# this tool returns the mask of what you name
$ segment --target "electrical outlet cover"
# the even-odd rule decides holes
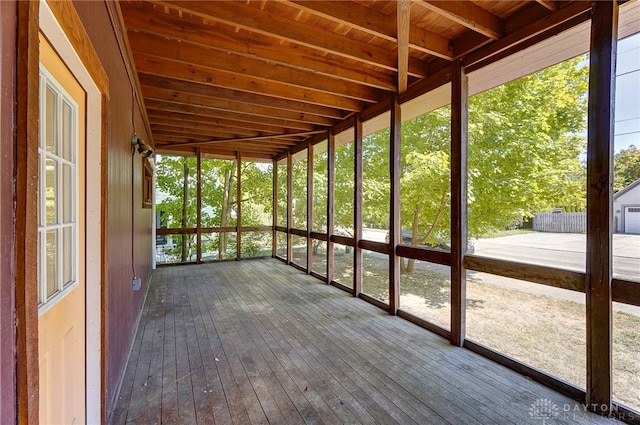
[[[137,291],[141,289],[141,279],[139,278],[133,278],[132,283],[132,289],[133,291]]]

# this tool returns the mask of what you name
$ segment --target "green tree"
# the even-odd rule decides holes
[[[568,206],[576,210],[584,209],[586,202],[586,192],[584,170],[580,163],[580,155],[584,153],[586,143],[585,136],[588,82],[588,69],[583,64],[584,57],[577,57],[474,96],[469,100],[469,181],[468,194],[469,216],[469,234],[476,237],[489,234],[530,217],[532,211],[544,211],[556,207]]]
[[[401,174],[401,225],[403,229],[411,229],[411,246],[426,245],[435,246],[449,241],[450,213],[450,160],[449,156],[450,126],[450,107],[444,107],[408,121],[402,125]],[[414,268],[414,259],[409,259],[406,264],[401,261],[401,273],[411,273]]]
[[[640,150],[633,144],[614,155],[614,190],[617,192],[640,178]]]
[[[335,233],[343,236],[353,237],[354,217],[354,147],[353,140],[336,146],[335,150],[334,205],[334,229]]]
[[[292,222],[291,226],[301,230],[306,229],[307,223],[307,156],[307,152],[305,149],[302,153],[300,158],[294,158],[292,168]]]
[[[163,156],[157,165],[157,209],[161,214],[163,227],[178,229],[194,229],[197,224],[197,161],[195,157],[172,156]],[[220,228],[237,227],[237,162],[233,160],[201,157],[201,227],[206,228]],[[272,164],[246,161],[241,164],[242,180],[248,182],[242,186],[242,226],[272,225]],[[174,261],[191,261],[196,252],[195,232],[187,234],[181,234],[167,254],[173,257]],[[217,252],[217,258],[223,259],[227,257],[228,244],[234,241],[232,233],[222,231],[218,237],[203,238],[202,253]],[[265,236],[259,232],[246,232],[243,236],[243,252],[254,253],[259,252]]]
[[[236,200],[236,172],[237,168],[235,160],[230,160],[211,158],[202,158],[201,162],[202,194],[202,203],[201,219],[202,227],[235,227],[237,207]],[[202,251],[207,252],[217,251],[218,260],[227,258],[227,252],[230,236],[228,232],[221,232],[218,238],[210,239],[207,243],[203,242]]]
[[[476,95],[470,99],[468,173],[469,234],[473,237],[487,235],[528,218],[533,211],[542,211],[561,206],[579,210],[585,208],[585,175],[579,159],[585,148],[586,104],[588,69],[582,65],[583,58],[576,58]],[[450,241],[450,109],[445,107],[405,122],[402,127],[401,220],[402,228],[411,231],[411,244],[436,246]],[[412,272],[413,262],[402,263],[402,272]],[[389,156],[380,150],[381,162]],[[378,193],[381,202],[385,197]]]
[[[390,131],[388,127],[368,135],[363,138],[362,146],[363,166],[363,191],[362,212],[363,226],[382,229],[389,229],[390,201],[390,169],[389,165],[390,155]]]
[[[162,227],[178,229],[191,228],[196,226],[197,190],[197,166],[195,157],[173,156],[164,156],[156,165],[156,172],[157,210],[160,214]],[[189,260],[193,254],[194,234],[183,234],[176,238],[177,243],[166,253],[177,260],[184,262]]]

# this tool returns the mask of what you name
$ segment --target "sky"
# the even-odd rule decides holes
[[[618,58],[616,76],[615,133],[614,145],[616,153],[632,144],[640,149],[640,33],[618,41]]]

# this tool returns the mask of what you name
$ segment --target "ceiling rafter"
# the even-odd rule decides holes
[[[397,40],[398,62],[398,84],[397,93],[403,93],[407,90],[408,84],[408,70],[409,48],[410,10],[411,6],[410,0],[397,0]]]
[[[226,52],[231,52],[254,58],[258,57],[281,64],[306,70],[311,70],[316,73],[384,90],[394,90],[395,86],[394,74],[380,70],[356,68],[345,63],[337,67],[335,61],[329,60],[324,56],[313,54],[301,54],[300,49],[287,46],[281,46],[275,47],[261,42],[256,38],[246,34],[229,33],[223,28],[216,28],[200,23],[190,22],[189,30],[184,29],[184,21],[175,16],[164,14],[151,15],[147,10],[134,7],[130,4],[124,2],[122,9],[128,12],[125,16],[129,31],[145,32],[172,39],[179,40],[210,47]]]
[[[378,67],[389,70],[397,71],[397,58],[386,50],[378,46],[338,35],[330,31],[312,26],[237,3],[212,1],[214,2],[178,0],[168,0],[163,3],[187,12],[201,15],[206,18],[289,42],[365,63],[369,66]],[[423,74],[424,65],[420,60],[412,59],[409,65],[410,73]]]
[[[326,2],[302,0],[291,1],[298,7],[308,10],[339,23],[357,28],[363,32],[395,42],[398,38],[398,30],[397,23],[392,17],[352,2]],[[437,57],[451,60],[454,56],[450,46],[450,40],[436,33],[415,27],[409,33],[408,41],[411,48]]]
[[[206,67],[188,63],[181,63],[166,59],[140,54],[134,54],[137,68],[139,72],[188,81],[257,94],[319,105],[353,111],[362,110],[363,103],[358,100],[345,98],[340,96],[316,90],[302,88],[294,91],[289,85],[268,81],[257,81],[253,78],[238,74],[234,74]]]
[[[273,118],[260,117],[234,112],[224,111],[193,105],[178,104],[152,98],[146,98],[145,101],[148,109],[162,110],[183,116],[191,116],[200,117],[204,119],[221,119],[254,125],[268,127],[266,126],[285,128],[295,128],[299,130],[308,131],[316,128],[313,125],[289,120],[284,120]]]
[[[536,0],[537,4],[538,3],[547,9],[551,11],[555,11],[559,8],[558,7],[557,1],[551,0]]]
[[[227,88],[218,87],[207,84],[191,81],[186,81],[158,75],[143,73],[138,70],[141,85],[156,87],[218,99],[222,99],[238,103],[278,109],[286,111],[295,111],[301,113],[315,115],[331,119],[342,119],[345,114],[334,108],[286,99],[269,96],[264,94],[244,92]]]
[[[181,146],[189,145],[187,146],[195,146],[205,144],[215,144],[229,142],[254,141],[262,140],[275,139],[279,137],[274,135],[275,136],[262,136],[242,138],[223,140],[211,140],[191,142],[185,143]],[[326,130],[319,130],[315,131],[294,133],[287,133],[280,135],[281,137],[300,136],[311,136],[317,134],[324,133]],[[171,147],[173,145],[167,145],[167,147]]]
[[[462,25],[476,32],[493,39],[499,39],[503,37],[504,33],[504,22],[497,16],[470,1],[453,1],[431,0],[423,0],[420,4],[425,7]]]
[[[346,84],[341,80],[334,77],[269,62],[232,53],[225,53],[218,50],[201,46],[188,42],[169,39],[160,36],[130,31],[129,38],[135,46],[134,55],[142,55],[201,66],[222,71],[291,86],[316,90],[368,102],[376,102],[380,96],[379,90],[360,84]],[[164,46],[161,50],[156,49],[158,45]]]
[[[552,33],[588,12],[592,2],[544,0],[529,1],[381,0],[322,1],[316,0],[243,1],[161,0],[117,0],[127,46],[137,74],[150,131],[159,151],[192,153],[199,149],[216,155],[273,158],[292,147],[296,152],[313,141],[314,134],[347,129],[356,113],[370,118],[388,108],[392,92],[399,93],[406,100],[419,96],[451,73],[451,60],[459,60],[469,70],[482,66]]]
[[[234,102],[183,92],[179,92],[158,87],[146,86],[142,86],[142,91],[146,99],[161,101],[169,104],[191,106],[200,106],[207,109],[223,111],[231,114],[236,113],[254,117],[275,118],[289,121],[295,123],[303,123],[328,127],[332,126],[334,121],[330,119],[313,115],[265,107],[243,104],[239,102]]]
[[[310,127],[302,128],[297,128],[293,126],[278,127],[265,125],[259,123],[242,121],[230,119],[222,119],[218,117],[185,113],[181,114],[161,106],[155,109],[149,107],[150,120],[152,124],[157,124],[178,123],[183,122],[187,127],[190,124],[201,123],[200,128],[215,131],[225,131],[237,134],[255,135],[254,132],[261,132],[267,134],[269,133],[276,134],[285,129],[292,129],[298,131],[308,131]]]

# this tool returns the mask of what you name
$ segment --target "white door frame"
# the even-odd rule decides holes
[[[99,424],[101,420],[101,389],[102,385],[101,354],[101,313],[102,309],[101,296],[101,266],[95,266],[101,264],[102,240],[102,231],[101,214],[103,206],[101,197],[102,149],[102,95],[53,14],[46,1],[41,0],[39,11],[40,29],[74,75],[87,94],[86,105],[86,175],[86,236],[84,241],[86,257],[86,275],[85,279],[86,289],[85,312],[86,324],[86,424]]]

